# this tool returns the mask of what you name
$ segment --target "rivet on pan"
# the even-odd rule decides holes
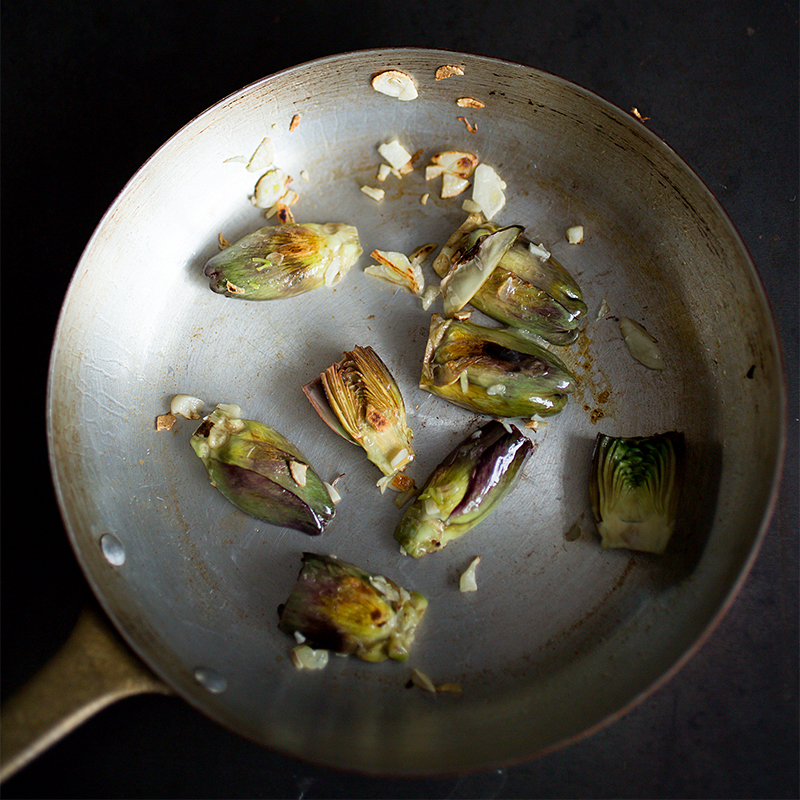
[[[109,563],[115,566],[120,566],[124,564],[126,557],[125,549],[121,541],[111,533],[107,533],[100,537],[100,546],[103,554]]]
[[[216,694],[223,692],[227,689],[227,681],[217,672],[209,668],[201,667],[194,670],[194,676],[197,681],[209,691]]]

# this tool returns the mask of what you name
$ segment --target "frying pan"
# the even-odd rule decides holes
[[[118,665],[115,680],[99,680],[104,698],[166,686],[218,722],[265,746],[325,765],[377,774],[419,775],[477,770],[529,758],[587,733],[633,706],[683,664],[727,609],[755,557],[775,497],[784,441],[785,390],[775,329],[754,266],[735,230],[714,198],[675,153],[637,121],[583,88],[528,67],[449,51],[398,49],[349,53],[300,65],[246,87],[195,118],[150,158],[111,206],[86,247],[64,302],[50,362],[47,432],[55,489],[71,543],[103,610],[145,668]],[[391,369],[406,398],[417,456],[410,472],[419,482],[482,418],[426,394],[417,386],[431,312],[416,297],[362,273],[372,248],[409,252],[426,241],[442,243],[464,218],[460,198],[443,200],[422,173],[430,156],[447,148],[471,152],[496,169],[508,187],[499,222],[520,223],[566,265],[583,288],[590,316],[578,343],[557,352],[575,371],[579,385],[564,412],[529,434],[536,448],[519,484],[494,515],[461,540],[419,561],[402,557],[391,534],[402,511],[374,486],[379,476],[358,449],[332,435],[304,398],[301,387],[356,344],[373,346]],[[187,442],[197,423],[181,421],[170,431],[156,431],[155,419],[180,392],[240,405],[245,417],[267,422],[293,441],[327,481],[341,474],[338,515],[320,539],[247,518],[214,490]],[[366,254],[340,285],[286,300],[248,303],[210,293],[202,271],[222,235],[231,242],[265,222],[249,200],[256,177],[243,164],[266,135],[275,143],[275,163],[294,178],[296,220],[356,224]],[[323,672],[297,671],[289,658],[293,641],[277,630],[277,607],[289,595],[305,549],[334,554],[426,595],[430,604],[408,662],[372,664],[334,657]],[[601,549],[590,515],[587,484],[594,435],[644,435],[672,429],[686,434],[688,462],[676,536],[664,557]],[[636,318],[658,339],[665,370],[649,371],[629,356],[615,320]],[[377,183],[378,144],[395,137],[420,156],[413,174]],[[382,69],[403,69],[415,78],[420,97],[407,103],[373,91],[371,77]],[[462,688],[461,696],[431,695],[406,685],[412,668]],[[458,575],[480,554],[477,593],[459,593]],[[587,235],[580,245],[566,244],[564,230],[581,223]],[[450,63],[463,67],[463,74],[436,81],[435,70]],[[4,715],[4,741],[13,741],[16,713]],[[364,184],[387,191],[378,203],[359,190]],[[480,110],[458,107],[460,96],[481,100]],[[75,721],[106,701],[93,700]]]

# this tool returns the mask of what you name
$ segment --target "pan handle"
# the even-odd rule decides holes
[[[87,607],[81,613],[73,631],[61,648],[29,682],[2,705],[2,737],[0,741],[0,782],[10,776],[93,715],[115,701],[132,695],[151,692],[169,694],[171,690],[150,672],[128,647],[100,612],[92,607]]]

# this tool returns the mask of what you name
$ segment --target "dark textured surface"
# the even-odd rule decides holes
[[[508,769],[455,778],[386,781],[343,774],[297,762],[242,740],[204,718],[175,697],[135,697],[108,708],[3,785],[4,797],[436,797],[798,797],[798,8],[785,0],[713,0],[692,3],[622,0],[570,2],[354,3],[164,2],[5,2],[2,11],[3,226],[5,417],[3,472],[6,516],[21,503],[26,512],[24,527],[6,518],[2,536],[2,696],[30,677],[67,635],[89,593],[61,526],[49,479],[43,419],[47,358],[61,300],[80,253],[108,205],[146,158],[188,120],[229,93],[272,72],[327,54],[383,46],[441,47],[500,57],[549,71],[592,90],[624,109],[638,108],[650,128],[682,156],[715,193],[743,237],[763,278],[783,341],[790,397],[788,451],[782,491],[768,534],[749,578],[724,620],[697,654],[672,680],[618,722],[558,752]]]

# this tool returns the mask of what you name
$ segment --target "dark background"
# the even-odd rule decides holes
[[[275,71],[327,54],[374,47],[419,46],[453,49],[509,59],[552,72],[594,91],[625,110],[637,107],[651,129],[679,153],[715,193],[743,237],[764,280],[784,345],[790,398],[788,455],[781,495],[759,557],[741,593],[716,631],[678,675],[619,722],[559,752],[514,767],[457,778],[383,780],[340,773],[304,764],[246,742],[209,721],[176,697],[133,697],[105,710],[4,784],[3,797],[297,797],[764,797],[798,797],[798,6],[785,0],[700,0],[690,3],[633,0],[512,2],[202,2],[126,0],[35,2],[6,0],[2,8],[2,227],[4,416],[2,571],[2,690],[4,698],[37,670],[67,636],[90,593],[63,532],[49,478],[43,416],[47,360],[60,303],[84,246],[108,205],[150,154],[190,119],[231,92]]]

